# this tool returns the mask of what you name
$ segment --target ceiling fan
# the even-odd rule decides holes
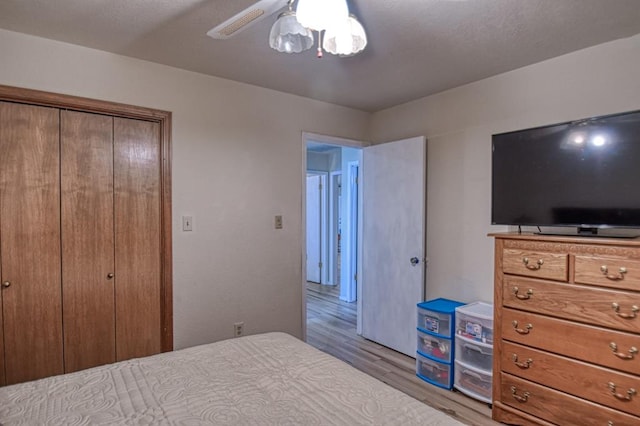
[[[349,14],[347,0],[259,0],[254,4],[221,23],[208,31],[207,35],[215,39],[225,40],[230,38],[288,6],[288,10],[281,12],[272,27],[269,36],[269,44],[273,49],[287,53],[299,53],[310,48],[315,42],[313,31],[318,34],[318,57],[322,57],[323,49],[330,53],[341,56],[352,56],[362,51],[367,43],[366,34],[363,27],[353,14]],[[292,9],[295,1],[297,10]]]
[[[216,26],[207,32],[207,35],[215,39],[227,39],[248,28],[263,19],[282,9],[288,4],[289,0],[259,0],[259,1]]]

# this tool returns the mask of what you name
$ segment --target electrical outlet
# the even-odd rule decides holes
[[[238,323],[234,323],[234,335],[235,337],[239,337],[243,335],[244,323],[245,322],[236,322]]]

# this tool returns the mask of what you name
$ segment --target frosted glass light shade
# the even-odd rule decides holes
[[[348,19],[341,26],[329,29],[325,33],[323,44],[324,50],[335,55],[346,56],[352,56],[363,50],[367,44],[367,38],[365,30],[358,20],[353,15],[349,15]]]
[[[280,52],[291,53],[299,53],[312,47],[314,43],[314,39],[312,31],[302,26],[296,18],[296,13],[292,11],[288,11],[281,14],[273,25],[270,32],[269,41],[270,47]]]
[[[348,8],[346,0],[298,0],[296,12],[297,18],[301,25],[312,30],[319,31],[326,30],[340,24],[348,18]]]

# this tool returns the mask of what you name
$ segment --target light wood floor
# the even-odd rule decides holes
[[[424,382],[415,375],[415,359],[404,355],[356,335],[356,304],[339,301],[336,287],[307,283],[307,342],[319,349],[347,362],[360,370],[429,405],[448,414],[463,423],[476,426],[500,425],[491,419],[491,411],[489,405],[470,398],[458,392],[445,390]]]

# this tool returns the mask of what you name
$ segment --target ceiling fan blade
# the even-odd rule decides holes
[[[256,23],[262,19],[271,15],[287,5],[288,0],[259,0],[251,6],[242,11],[213,28],[207,32],[207,35],[215,39],[227,39]]]

